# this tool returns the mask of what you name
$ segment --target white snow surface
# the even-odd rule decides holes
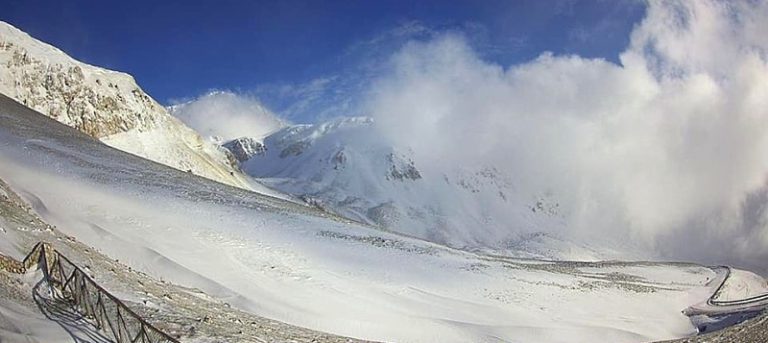
[[[56,322],[50,320],[42,313],[20,305],[6,299],[0,299],[0,341],[5,342],[46,343],[73,342],[73,336]],[[31,288],[34,284],[32,280],[39,280],[41,277],[40,273],[35,273],[38,275],[30,275],[27,285]],[[76,335],[81,338],[84,335]]]
[[[77,61],[58,49],[36,39],[8,24],[0,21],[0,92],[48,116],[97,138],[114,147],[166,165],[238,187],[262,190],[266,187],[257,184],[239,171],[234,160],[227,156],[227,151],[204,139],[197,133],[169,114],[167,110],[146,94],[130,75],[93,66]]]
[[[739,300],[761,295],[768,293],[768,281],[761,276],[749,271],[734,269],[732,269],[730,275],[721,289],[715,296],[715,300],[724,301]]]
[[[372,118],[351,116],[313,125],[294,125],[286,127],[264,138],[265,151],[241,163],[244,171],[269,186],[350,218],[383,227],[390,230],[458,248],[477,250],[518,257],[537,257],[585,260],[649,257],[629,242],[601,242],[602,237],[568,237],[563,210],[553,194],[523,194],[516,185],[513,177],[492,166],[466,165],[449,170],[433,170],[416,160],[409,149],[398,149],[394,143],[383,140]],[[475,144],[457,139],[455,144]],[[607,245],[617,249],[606,249]]]
[[[692,334],[696,331],[680,310],[706,299],[714,289],[705,283],[715,275],[709,268],[687,264],[639,263],[595,263],[553,262],[495,257],[462,251],[357,224],[308,207],[213,182],[115,150],[0,96],[0,177],[27,200],[42,218],[104,253],[152,276],[197,288],[247,311],[304,327],[365,339],[404,342],[592,342],[596,341],[633,342],[673,338]]]

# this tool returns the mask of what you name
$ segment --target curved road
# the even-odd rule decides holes
[[[768,293],[758,295],[746,298],[734,300],[718,300],[716,299],[722,290],[731,274],[731,268],[727,266],[719,266],[710,268],[718,274],[718,269],[724,270],[724,275],[721,282],[711,296],[707,299],[706,303],[694,305],[682,311],[688,316],[699,315],[724,315],[734,313],[748,312],[761,310],[768,306]]]
[[[726,274],[721,283],[711,297],[708,299],[707,304],[714,306],[722,306],[743,305],[755,303],[764,301],[768,299],[768,293],[766,293],[742,299],[734,300],[715,300],[715,299],[722,289],[730,276],[731,272],[731,268],[727,266],[720,266],[714,268],[720,268],[725,269]]]

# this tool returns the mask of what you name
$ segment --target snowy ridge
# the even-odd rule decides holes
[[[74,60],[59,49],[39,41],[6,23],[0,21],[0,92],[60,122],[77,129],[114,147],[181,170],[188,171],[217,181],[244,188],[252,188],[252,181],[240,173],[228,152],[205,140],[177,119],[168,114],[167,110],[144,92],[130,75],[93,66]]]
[[[522,194],[516,189],[514,178],[491,166],[462,166],[447,170],[436,170],[416,159],[410,150],[382,140],[372,118],[352,117],[311,125],[294,125],[286,127],[264,138],[262,151],[240,163],[245,172],[274,188],[301,198],[314,205],[366,223],[374,224],[396,232],[463,249],[505,254],[510,256],[561,259],[594,260],[642,256],[634,247],[583,240],[578,242],[568,237],[560,237],[558,229],[564,227],[563,211],[554,196],[548,194],[532,195]],[[595,248],[597,246],[616,249]]]
[[[247,137],[242,137],[224,143],[222,146],[231,152],[239,162],[244,162],[256,155],[260,155],[266,153],[263,143],[253,138]]]

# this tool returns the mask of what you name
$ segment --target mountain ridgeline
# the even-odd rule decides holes
[[[512,177],[491,166],[460,166],[446,170],[421,163],[411,149],[399,147],[381,138],[373,119],[365,117],[349,117],[316,124],[289,125],[261,139],[244,137],[223,143],[239,159],[242,170],[260,182],[318,207],[353,219],[401,233],[460,248],[512,253],[517,256],[559,258],[603,258],[608,256],[546,232],[564,225],[562,210],[554,197],[546,195],[526,196],[517,191]]]
[[[512,253],[517,256],[588,259],[611,257],[549,233],[564,225],[562,210],[552,195],[524,195],[516,188],[512,177],[491,165],[456,166],[448,169],[431,166],[418,158],[410,148],[386,141],[378,131],[374,119],[363,117],[343,118],[316,124],[289,125],[269,116],[266,108],[249,103],[235,108],[245,108],[258,112],[266,125],[251,137],[247,136],[222,143],[217,137],[204,137],[181,121],[194,119],[196,128],[208,114],[199,112],[211,108],[220,112],[234,109],[225,105],[238,99],[232,94],[221,93],[206,97],[202,107],[198,102],[164,108],[142,90],[130,75],[93,66],[74,60],[59,49],[39,41],[8,24],[0,22],[0,92],[39,112],[113,147],[165,165],[227,184],[294,201],[300,201],[363,222],[435,242],[465,249],[487,249]],[[218,118],[228,113],[210,113],[210,118]],[[192,118],[185,118],[181,113],[194,112]]]
[[[252,182],[237,169],[235,158],[227,151],[204,139],[197,133],[169,114],[167,110],[144,92],[130,75],[89,65],[75,60],[60,50],[36,39],[6,23],[0,21],[0,92],[41,113],[116,148],[175,168],[238,187],[251,189]]]

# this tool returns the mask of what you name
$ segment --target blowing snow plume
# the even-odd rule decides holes
[[[494,165],[513,175],[518,191],[527,194],[551,193],[558,199],[566,216],[568,235],[584,238],[604,236],[634,240],[671,258],[729,262],[765,270],[764,262],[768,259],[768,189],[765,182],[768,169],[768,23],[768,3],[761,1],[650,1],[645,18],[633,30],[629,46],[620,56],[620,63],[547,53],[528,63],[506,67],[481,60],[461,35],[449,34],[431,41],[410,43],[392,58],[390,73],[374,82],[366,106],[383,135],[394,144],[412,148],[423,169],[439,169],[459,165]]]
[[[204,95],[192,101],[171,106],[170,110],[172,114],[204,136],[215,136],[227,140],[246,136],[259,138],[276,130],[286,124],[260,103],[256,98],[245,95],[241,95],[230,92],[215,91]]]

